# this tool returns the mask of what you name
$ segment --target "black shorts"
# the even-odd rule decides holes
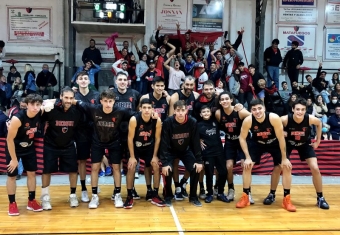
[[[32,147],[28,147],[26,152],[24,153],[16,153],[18,162],[19,162],[21,158],[23,166],[23,167],[26,171],[33,172],[37,171],[37,160],[36,153],[34,145],[30,146]],[[11,159],[11,157],[8,151],[7,147],[5,148],[6,160],[6,165],[8,165],[10,163]],[[7,172],[7,175],[11,177],[14,177],[18,175],[18,167],[11,173]]]
[[[68,148],[63,148],[61,149],[46,145],[44,145],[44,152],[43,156],[44,162],[44,167],[43,172],[44,174],[48,174],[58,172],[73,173],[78,171],[77,155],[75,146],[73,145]]]
[[[235,141],[231,142],[229,141],[225,141],[224,148],[225,161],[226,160],[232,160],[234,161],[234,165],[238,160],[242,159],[245,159],[245,156],[241,147],[239,141]]]
[[[105,149],[109,150],[108,151],[108,153],[107,157],[111,164],[120,164],[120,163],[122,159],[122,154],[121,145],[119,141],[116,141],[112,146],[108,147],[103,147],[96,145],[92,144],[91,149],[91,163],[99,163],[101,162],[103,157],[105,154]]]
[[[139,149],[135,148],[134,151],[135,157],[138,163],[139,159],[143,159],[145,162],[145,167],[151,167],[151,161],[153,157],[154,150],[154,146],[152,146],[146,149]]]
[[[279,145],[259,144],[255,142],[251,141],[249,141],[248,146],[248,150],[252,160],[255,164],[260,164],[261,157],[264,153],[268,153],[272,156],[274,164],[274,166],[281,164],[282,160],[281,151]]]
[[[312,146],[308,145],[311,143],[305,143],[299,146],[293,146],[287,143],[286,146],[287,151],[286,149],[287,158],[289,158],[290,154],[291,154],[292,150],[296,149],[300,157],[300,160],[303,161],[304,161],[309,158],[316,158],[316,154]]]
[[[176,154],[171,153],[171,159],[175,159],[178,158],[182,161],[184,165],[186,170],[190,172],[192,171],[195,163],[196,163],[196,159],[194,155],[191,150],[187,150],[187,151],[179,153],[174,153]],[[171,162],[170,167],[173,168],[173,162]]]
[[[91,143],[89,142],[77,142],[76,144],[77,156],[77,160],[86,160],[90,158],[91,156]]]

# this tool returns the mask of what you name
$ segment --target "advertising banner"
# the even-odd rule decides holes
[[[223,17],[224,1],[218,0],[193,0],[192,26],[193,29],[197,31],[222,31],[223,29]]]
[[[340,28],[334,28],[330,29],[326,29],[325,46],[324,52],[324,56],[325,60],[335,60],[339,61],[340,59]]]
[[[157,10],[156,29],[158,25],[160,25],[165,29],[176,29],[176,23],[179,23],[181,25],[181,29],[187,29],[187,20],[188,4],[188,0],[157,0]]]

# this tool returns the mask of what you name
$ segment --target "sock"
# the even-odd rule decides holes
[[[183,177],[180,181],[180,186],[182,187],[186,182],[187,184],[187,180],[189,180]]]
[[[228,184],[228,189],[234,189],[234,184],[232,183],[230,184]],[[250,192],[250,189],[249,190]]]
[[[284,189],[284,197],[285,197],[290,194],[290,189]]]
[[[151,185],[147,185],[147,191],[151,191],[152,189]]]
[[[128,197],[132,197],[133,196],[132,189],[127,189],[127,191]]]
[[[45,187],[42,187],[41,194],[42,195],[49,195],[49,186]]]
[[[323,193],[321,192],[317,192],[317,196],[318,198],[323,197]]]
[[[250,193],[249,188],[243,188],[243,192],[247,194],[248,195],[249,195],[249,191]]]
[[[76,187],[71,187],[70,190],[70,194],[75,194],[76,192]]]
[[[29,201],[31,201],[35,199],[35,191],[29,191]]]
[[[82,191],[87,191],[85,180],[80,180],[81,184]]]
[[[158,195],[159,188],[154,188],[153,193],[153,195],[154,197]]]
[[[9,202],[11,203],[15,202],[15,194],[11,195],[8,195]]]
[[[115,187],[114,191],[114,195],[115,194],[121,193],[121,187]]]
[[[251,193],[251,185],[249,188],[249,192]]]
[[[92,187],[92,194],[97,194],[98,188],[99,187]]]
[[[204,186],[203,182],[199,182],[199,185],[201,190],[204,189]]]
[[[218,185],[216,183],[214,186],[214,189],[217,189],[218,187]]]
[[[274,195],[275,197],[276,190],[270,190],[270,193]]]
[[[176,188],[179,187],[180,187],[180,183],[178,182],[174,182]]]

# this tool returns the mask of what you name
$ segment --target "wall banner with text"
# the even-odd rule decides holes
[[[187,20],[188,4],[188,0],[157,0],[157,10],[156,29],[158,25],[162,25],[163,29],[176,29],[176,23],[180,24],[182,30],[187,29]]]
[[[324,31],[326,31],[325,40],[324,55],[324,59],[327,60],[335,60],[339,61],[340,59],[340,28],[328,28]]]
[[[333,1],[328,1],[327,5],[326,6],[326,12],[325,10],[326,16],[326,24],[340,24],[340,1],[337,2],[337,3]]]
[[[200,31],[222,31],[223,29],[223,17],[224,1],[218,0],[193,0],[192,25],[193,30]]]
[[[316,3],[316,0],[279,0],[281,6],[306,6],[315,7]]]

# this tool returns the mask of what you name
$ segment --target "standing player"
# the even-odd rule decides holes
[[[323,196],[322,187],[322,177],[320,173],[315,152],[314,150],[319,146],[321,138],[322,132],[322,124],[320,120],[314,116],[306,114],[306,109],[307,103],[305,99],[298,99],[292,104],[293,114],[286,115],[281,117],[282,123],[285,129],[286,133],[287,159],[295,148],[298,152],[301,161],[306,161],[311,171],[313,179],[313,183],[316,190],[317,198],[317,206],[322,209],[329,209],[329,206]],[[265,205],[272,204],[275,200],[275,193],[279,180],[281,171],[282,170],[278,169],[273,171],[272,176],[273,180],[272,181],[271,191],[267,198],[263,201]],[[310,131],[311,133],[311,125],[315,125],[317,130],[317,139],[315,143],[311,143]]]
[[[197,196],[197,185],[200,171],[202,170],[202,159],[199,138],[199,134],[197,129],[196,120],[190,116],[187,115],[188,110],[184,100],[180,100],[174,103],[174,110],[175,115],[169,117],[163,122],[161,138],[160,153],[160,157],[162,164],[162,172],[165,177],[165,202],[167,206],[171,206],[171,201],[173,197],[171,186],[172,178],[172,174],[174,166],[173,162],[178,157],[184,164],[186,169],[190,174],[190,192],[189,201],[196,206],[202,206]]]
[[[60,97],[60,102],[57,103],[52,111],[43,114],[43,120],[46,121],[48,126],[44,138],[44,152],[43,156],[44,162],[44,166],[42,178],[42,189],[41,194],[42,206],[44,210],[51,210],[52,208],[50,201],[49,187],[51,179],[51,174],[57,172],[62,172],[69,173],[70,189],[70,195],[69,197],[70,207],[75,207],[80,206],[76,195],[77,177],[78,167],[76,150],[75,145],[75,134],[77,126],[82,120],[83,114],[72,105],[75,95],[73,89],[66,87],[62,89]]]
[[[86,175],[86,162],[88,158],[90,158],[91,143],[92,131],[92,121],[88,120],[85,114],[83,114],[84,121],[84,125],[78,128],[75,136],[76,140],[77,155],[78,161],[78,169],[81,185],[82,190],[81,199],[82,202],[89,202],[89,199],[85,181]],[[77,74],[76,82],[79,87],[79,91],[75,95],[75,99],[85,102],[95,104],[99,104],[99,92],[93,90],[89,90],[89,86],[90,82],[88,74],[85,72],[81,72]]]
[[[295,212],[296,210],[295,206],[291,203],[290,195],[291,179],[291,172],[292,166],[289,160],[286,156],[286,146],[284,138],[283,128],[281,120],[279,116],[273,113],[265,112],[265,107],[261,99],[256,99],[251,101],[249,107],[252,114],[244,119],[241,130],[239,141],[246,158],[243,164],[243,194],[236,206],[238,208],[243,208],[250,205],[249,198],[249,194],[251,182],[251,172],[254,164],[259,164],[263,153],[270,153],[273,159],[274,165],[274,172],[278,167],[282,168],[283,174],[282,182],[284,190],[284,196],[282,205],[284,209],[291,212]],[[252,134],[252,142],[249,148],[246,139],[250,130]],[[271,182],[275,179],[272,175]]]
[[[130,156],[128,163],[127,184],[127,189],[128,195],[125,203],[124,204],[124,208],[132,208],[133,204],[133,199],[132,190],[134,173],[137,162],[140,158],[144,160],[147,173],[151,167],[154,173],[154,179],[153,181],[154,189],[151,188],[151,174],[145,174],[145,178],[147,187],[147,191],[146,200],[150,200],[152,204],[162,207],[165,206],[164,201],[159,197],[158,193],[160,181],[160,177],[158,151],[160,142],[161,126],[161,122],[160,118],[156,119],[152,119],[153,111],[151,100],[146,98],[140,101],[140,108],[141,112],[130,118],[129,127],[128,144]]]
[[[8,215],[13,216],[19,215],[19,211],[17,207],[15,196],[16,190],[16,177],[18,173],[18,163],[20,159],[22,159],[23,165],[27,173],[28,200],[27,209],[35,212],[43,210],[35,198],[36,182],[35,172],[37,169],[37,161],[35,148],[33,142],[36,133],[40,122],[41,111],[40,111],[43,100],[38,94],[31,94],[24,98],[27,105],[27,110],[21,110],[12,117],[8,128],[7,143],[5,151],[6,153],[6,162],[8,174],[6,186],[9,200],[9,206]]]
[[[235,190],[233,180],[233,167],[239,157],[240,157],[242,162],[244,161],[244,154],[240,145],[239,138],[240,133],[243,120],[251,114],[247,110],[243,108],[238,113],[235,109],[235,106],[232,105],[234,98],[230,92],[223,92],[219,95],[218,100],[221,108],[216,111],[215,116],[217,121],[220,125],[220,129],[225,132],[224,156],[225,156],[228,175],[227,174],[228,187],[228,191],[227,198],[231,201],[233,201],[235,196]],[[251,196],[251,194],[249,191],[249,200],[252,205],[254,202]]]

